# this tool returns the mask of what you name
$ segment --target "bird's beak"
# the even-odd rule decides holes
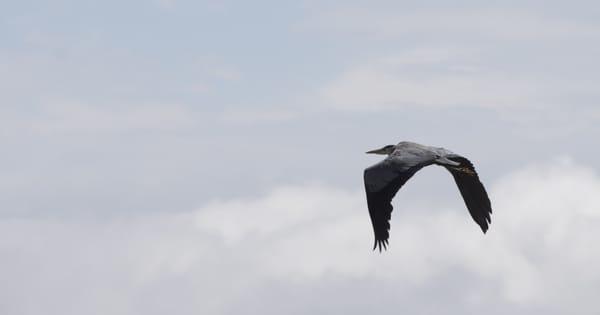
[[[365,152],[367,153],[365,154],[385,154],[384,150],[383,149],[382,147],[381,149],[377,149]]]

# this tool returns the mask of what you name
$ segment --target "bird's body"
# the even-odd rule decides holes
[[[480,227],[485,234],[490,223],[491,205],[485,189],[479,180],[478,176],[472,164],[468,159],[443,148],[427,146],[411,142],[401,142],[396,145],[389,145],[377,150],[370,151],[366,153],[382,154],[389,155],[384,160],[364,170],[364,179],[369,211],[375,235],[375,242],[374,249],[379,246],[380,251],[382,247],[387,248],[390,226],[389,222],[392,210],[391,200],[406,181],[422,168],[434,164],[445,167],[453,176],[469,211],[472,217]]]

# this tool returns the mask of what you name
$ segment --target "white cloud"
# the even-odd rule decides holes
[[[193,112],[184,106],[173,104],[117,105],[92,105],[73,102],[57,102],[30,109],[16,109],[6,108],[0,109],[0,113],[4,114],[0,119],[3,124],[2,128],[12,132],[29,131],[42,133],[81,132],[119,132],[125,130],[155,129],[160,130],[167,130],[188,127],[195,123]]]
[[[483,236],[464,208],[446,208],[430,211],[396,200],[389,251],[382,254],[371,252],[372,234],[362,191],[350,192],[319,185],[279,188],[264,196],[252,199],[211,202],[191,213],[133,217],[117,221],[95,222],[78,220],[4,219],[0,222],[0,254],[4,267],[0,271],[0,305],[11,314],[138,314],[174,312],[181,314],[221,314],[257,306],[266,314],[293,307],[296,312],[332,309],[332,302],[326,299],[320,304],[307,305],[289,302],[311,300],[310,296],[271,298],[284,290],[305,287],[326,289],[332,279],[353,279],[355,285],[383,287],[408,295],[413,302],[387,305],[388,311],[403,309],[424,310],[417,292],[422,289],[433,290],[459,273],[460,281],[447,283],[458,299],[443,306],[447,313],[457,313],[480,306],[495,305],[497,313],[529,307],[543,314],[560,314],[567,310],[580,314],[593,314],[596,293],[600,288],[600,274],[595,267],[600,263],[600,253],[594,241],[600,236],[596,227],[600,220],[600,178],[594,170],[578,166],[568,161],[560,160],[547,165],[530,167],[509,175],[490,187],[494,210],[492,226],[487,235]],[[349,295],[344,303],[368,306],[372,297]],[[445,292],[431,298],[442,300]],[[268,288],[275,282],[280,289]]]
[[[344,110],[366,110],[399,109],[409,107],[476,107],[492,109],[518,116],[529,111],[572,107],[574,102],[570,99],[578,95],[596,95],[589,79],[582,77],[577,79],[560,77],[530,71],[526,68],[516,71],[505,71],[501,67],[491,68],[476,62],[482,53],[476,49],[422,48],[408,51],[394,56],[372,60],[349,68],[323,88],[320,93],[323,102],[337,109]]]
[[[340,110],[363,111],[399,109],[410,107],[475,107],[510,113],[511,118],[525,116],[528,123],[540,116],[539,112],[544,110],[544,115],[564,116],[565,111],[574,112],[573,106],[590,106],[598,96],[595,86],[597,72],[589,68],[595,57],[590,52],[597,48],[596,39],[600,37],[600,25],[583,19],[571,19],[566,15],[557,16],[532,10],[459,8],[449,9],[423,10],[404,5],[357,6],[331,10],[320,10],[302,24],[303,28],[325,34],[361,51],[360,59],[352,58],[350,64],[319,91],[323,103]],[[339,35],[350,35],[351,40]]]
[[[300,113],[291,109],[281,109],[277,108],[265,109],[260,109],[256,108],[250,109],[230,108],[232,109],[225,109],[221,114],[221,119],[225,122],[233,123],[250,124],[256,123],[277,122],[292,120],[300,115]]]
[[[322,94],[325,102],[338,109],[347,110],[368,110],[389,109],[420,106],[439,107],[470,106],[492,108],[505,108],[537,105],[541,101],[536,101],[534,92],[539,89],[539,83],[531,84],[534,80],[515,79],[502,74],[492,74],[483,72],[466,64],[449,63],[449,65],[439,64],[427,64],[428,59],[426,55],[420,60],[411,59],[416,54],[410,53],[409,59],[397,57],[372,62],[349,69],[323,89]]]
[[[583,38],[592,39],[600,37],[600,28],[594,24],[570,20],[561,16],[547,16],[538,12],[508,9],[468,9],[424,10],[407,8],[403,6],[379,7],[370,5],[362,7],[355,7],[337,8],[333,10],[320,10],[304,21],[298,28],[309,30],[328,31],[336,33],[345,33],[355,35],[363,35],[370,38],[387,40],[403,38],[416,35],[430,37],[444,36],[459,40],[469,36],[476,36],[483,39],[516,40],[543,40]]]

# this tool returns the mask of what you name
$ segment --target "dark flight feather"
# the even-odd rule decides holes
[[[450,172],[454,178],[460,192],[472,218],[480,227],[485,234],[491,221],[491,216],[492,210],[490,201],[486,191],[483,185],[480,181],[477,173],[472,163],[466,158],[459,156],[449,156],[448,158],[453,161],[460,163],[460,166],[445,166]]]
[[[387,249],[389,235],[391,214],[393,209],[391,202],[397,192],[415,172],[403,172],[397,171],[396,176],[382,189],[378,191],[371,191],[367,185],[367,181],[365,181],[365,187],[367,198],[367,203],[372,224],[374,229],[375,239],[373,250],[375,250],[378,246],[380,252],[382,248]],[[368,168],[365,172],[365,177],[367,177],[370,170]],[[383,165],[378,167],[384,167]]]

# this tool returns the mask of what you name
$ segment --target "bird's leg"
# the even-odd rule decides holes
[[[477,174],[471,169],[467,166],[461,164],[461,163],[451,160],[444,156],[440,157],[436,159],[436,164],[451,168],[452,169],[459,171],[467,175],[468,175],[472,176]]]
[[[444,156],[439,156],[435,161],[435,163],[439,165],[453,167],[457,167],[461,165],[460,163],[455,161],[451,160]]]

